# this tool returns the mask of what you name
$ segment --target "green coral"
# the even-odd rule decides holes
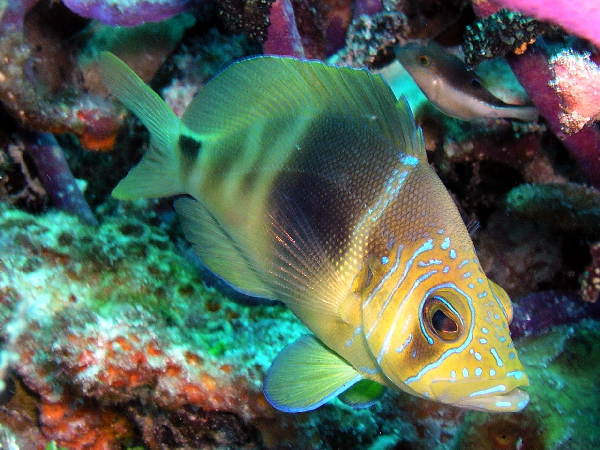
[[[547,184],[527,184],[516,187],[507,194],[506,201],[509,210],[527,218],[545,221],[555,225],[564,230],[584,233],[588,235],[600,235],[600,191],[590,187],[573,183],[549,183]]]

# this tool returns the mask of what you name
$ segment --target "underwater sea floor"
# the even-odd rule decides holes
[[[181,257],[165,232],[136,219],[109,220],[96,228],[81,223],[77,218],[56,212],[37,217],[4,205],[0,215],[2,263],[0,317],[7,334],[4,356],[12,361],[12,368],[6,371],[4,381],[11,386],[2,395],[0,411],[4,445],[11,441],[25,449],[37,442],[54,442],[64,448],[114,448],[144,446],[151,448],[359,448],[371,449],[426,448],[594,448],[600,440],[595,423],[599,415],[597,375],[600,368],[600,322],[589,319],[556,327],[537,336],[518,339],[516,345],[531,381],[531,404],[515,415],[469,412],[390,391],[373,407],[355,410],[336,400],[310,413],[287,414],[276,411],[263,399],[261,385],[267,367],[281,348],[308,330],[283,306],[241,305],[206,286],[187,260]]]

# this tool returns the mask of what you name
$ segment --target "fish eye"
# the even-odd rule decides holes
[[[417,59],[419,64],[424,67],[428,67],[429,66],[431,62],[428,56],[427,56],[423,54],[421,55],[419,55]]]
[[[430,296],[425,302],[423,310],[424,321],[431,332],[441,339],[448,342],[456,340],[460,335],[463,327],[462,322],[457,312],[447,300],[439,296]]]
[[[478,89],[480,89],[483,87],[481,81],[477,78],[472,78],[470,82],[471,87]]]

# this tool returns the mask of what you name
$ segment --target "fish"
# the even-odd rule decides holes
[[[532,105],[518,105],[508,104],[499,99],[486,89],[481,79],[459,58],[447,52],[438,44],[431,41],[428,45],[423,45],[412,43],[402,47],[396,47],[395,54],[397,58],[432,104],[447,115],[467,121],[483,118],[509,118],[528,122],[537,121],[539,114],[538,109]]]
[[[185,235],[206,266],[240,292],[282,301],[311,332],[288,345],[275,358],[265,376],[262,392],[273,407],[291,413],[313,410],[336,397],[357,408],[372,405],[387,388],[463,408],[502,412],[522,410],[530,398],[522,388],[530,384],[510,337],[508,325],[512,318],[512,303],[504,290],[486,277],[476,256],[473,244],[449,193],[427,161],[422,135],[405,100],[397,100],[384,79],[367,71],[284,57],[260,56],[235,62],[210,80],[187,107],[181,118],[121,60],[106,52],[99,56],[100,75],[110,90],[150,130],[150,148],[141,160],[116,187],[111,195],[122,200],[150,197],[178,196],[174,205]]]

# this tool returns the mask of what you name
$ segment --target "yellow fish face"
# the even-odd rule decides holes
[[[508,324],[512,318],[512,305],[504,290],[487,279],[480,266],[470,244],[452,245],[452,240],[440,230],[435,236],[422,240],[411,247],[398,245],[374,268],[370,290],[363,304],[363,321],[364,333],[371,351],[386,378],[399,388],[415,395],[444,403],[471,409],[502,412],[519,411],[525,407],[530,397],[518,387],[527,386],[529,382],[510,337]]]

